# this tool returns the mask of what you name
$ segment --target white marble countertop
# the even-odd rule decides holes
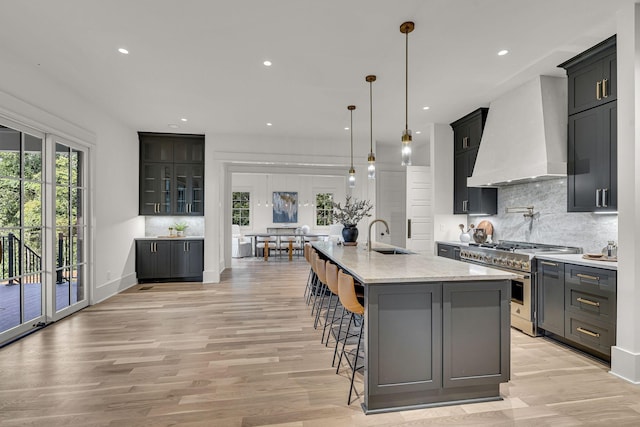
[[[577,254],[555,255],[551,254],[549,255],[536,255],[536,259],[546,260],[573,264],[585,266],[602,268],[612,270],[617,270],[618,262],[606,261],[602,261],[586,259],[581,256],[584,254]]]
[[[149,236],[147,237],[141,237],[133,239],[135,240],[203,240],[205,236],[184,236],[180,237],[158,236]]]
[[[428,254],[412,254],[386,255],[373,251],[369,252],[362,246],[344,246],[331,242],[320,241],[311,243],[316,249],[347,271],[363,284],[388,283],[408,283],[446,281],[497,280],[512,279],[520,276],[514,273],[498,270]],[[373,247],[388,247],[387,245],[377,244]]]

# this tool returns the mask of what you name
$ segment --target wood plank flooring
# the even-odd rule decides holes
[[[608,366],[548,340],[528,337],[512,330],[512,380],[501,387],[502,401],[364,416],[358,400],[346,406],[349,381],[346,372],[336,375],[331,367],[332,349],[320,344],[321,331],[314,330],[308,308],[301,297],[308,270],[305,260],[283,262],[248,259],[234,261],[234,268],[224,272],[220,284],[179,283],[138,285],[100,304],[88,308],[0,350],[0,426],[277,426],[286,427],[463,425],[470,426],[580,426],[585,425],[640,426],[640,388],[608,374]],[[362,378],[356,387],[362,391]]]

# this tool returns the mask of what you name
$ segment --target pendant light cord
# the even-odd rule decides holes
[[[373,135],[372,126],[372,81],[368,82],[370,83],[370,153],[373,153],[372,142],[372,133]]]
[[[351,138],[350,137],[351,153],[351,169],[353,169],[353,110],[350,110],[350,130],[351,130],[350,134]]]
[[[405,32],[406,37],[406,41],[405,70],[405,83],[406,81],[405,88],[405,130],[408,130],[408,37],[409,31]]]

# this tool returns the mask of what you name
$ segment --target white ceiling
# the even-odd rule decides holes
[[[375,73],[379,79],[373,84],[374,138],[383,143],[398,143],[404,126],[405,36],[399,32],[400,23],[412,19],[417,27],[409,36],[409,127],[415,131],[425,129],[427,123],[448,123],[496,98],[499,94],[539,74],[564,75],[556,65],[615,33],[616,10],[633,0],[184,0],[1,0],[0,45],[137,130],[165,132],[265,134],[301,138],[346,138],[349,115],[346,105],[355,104],[353,137],[369,139],[369,88],[364,76]],[[507,48],[511,53],[500,58],[496,52]],[[129,49],[129,56],[117,52],[119,46]],[[274,62],[270,69],[262,65],[265,58]],[[167,127],[170,122],[180,125],[178,130]]]

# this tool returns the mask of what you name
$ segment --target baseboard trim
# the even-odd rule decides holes
[[[205,270],[203,273],[203,282],[206,283],[219,283],[220,281],[220,273],[217,271],[210,271]]]
[[[99,303],[137,284],[137,280],[136,273],[131,273],[122,277],[103,284],[95,288],[90,303],[92,305]]]
[[[633,384],[640,385],[640,353],[634,353],[617,346],[613,346],[611,350],[611,368],[610,373]]]

